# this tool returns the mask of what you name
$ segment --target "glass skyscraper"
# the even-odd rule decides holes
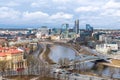
[[[79,32],[79,20],[77,19],[76,21],[75,19],[75,23],[74,30],[77,35]]]
[[[93,27],[90,26],[90,24],[86,24],[86,31],[93,32]]]

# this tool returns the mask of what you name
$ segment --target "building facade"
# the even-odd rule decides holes
[[[75,20],[74,32],[77,34],[79,33],[79,20]]]
[[[105,43],[107,44],[104,44],[96,45],[96,50],[99,52],[104,54],[108,54],[112,51],[118,51],[118,44],[111,44],[113,43],[109,44]]]
[[[15,47],[7,48],[9,47],[1,47],[0,50],[0,61],[6,61],[7,63],[7,69],[16,70],[24,69],[27,68],[26,59],[24,59],[24,51],[20,50]]]

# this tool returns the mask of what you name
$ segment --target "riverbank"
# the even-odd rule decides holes
[[[51,51],[51,48],[52,50],[55,45],[64,46],[64,47],[72,49],[74,52],[75,50],[75,54],[77,54],[77,52],[73,47],[68,44],[62,43],[54,43],[53,41],[53,44],[48,44],[44,43],[44,45],[42,42],[43,48],[43,50],[40,55],[41,59],[45,61],[49,64],[52,65],[52,64],[56,64],[57,63],[53,61],[49,56],[49,55]]]
[[[99,64],[105,65],[110,67],[119,68],[120,68],[120,60],[118,59],[113,59],[112,58],[111,63],[107,63],[103,62]]]
[[[44,49],[41,55],[44,60],[50,64],[55,64],[55,63],[52,59],[51,60],[49,56],[51,49],[49,48],[53,48],[51,46],[57,45],[66,47],[72,49],[75,53],[75,55],[83,54],[87,54],[88,52],[85,50],[80,48],[82,47],[79,45],[67,43],[53,42],[53,44],[44,44]],[[90,56],[90,53],[89,54]]]
[[[40,44],[42,49],[40,52],[38,56],[43,62],[50,64],[55,64],[55,62],[53,62],[53,60],[49,58],[50,48],[51,47],[50,44],[41,44],[43,43]]]
[[[53,44],[56,44],[70,48],[76,52],[76,55],[82,54],[89,55],[94,55],[85,49],[86,48],[80,47],[83,45],[77,44],[73,44],[75,43],[70,44],[72,43],[66,43],[56,42]]]
[[[50,64],[55,64],[55,63],[51,58],[50,60],[49,55],[51,50],[50,49],[50,45],[47,44],[46,46],[46,50],[42,56],[44,59],[46,61]]]
[[[69,48],[73,50],[74,48],[75,47],[66,43],[56,43],[58,44],[54,43],[55,44],[44,44],[44,48],[42,49],[44,49],[42,55],[42,57],[45,61],[46,62],[51,65],[56,63],[53,62],[53,59],[55,61],[53,58],[55,57],[51,58],[49,55],[52,49],[55,53],[54,52],[54,56],[57,50],[58,51],[57,49],[56,51],[56,46],[59,46],[57,45],[62,46]],[[78,74],[82,74],[86,76],[88,75],[91,76],[95,76],[99,77],[99,75],[96,74],[91,71],[92,72],[89,71],[87,72],[78,72]],[[80,46],[78,49],[82,50],[81,49]],[[75,73],[77,73],[76,70]],[[62,53],[63,53],[63,52],[59,52]],[[62,50],[64,51],[64,49]],[[58,54],[57,56],[59,56]],[[52,46],[52,47],[51,48],[51,46]],[[58,49],[59,49],[59,48],[58,47]],[[66,52],[64,52],[64,53],[65,53]],[[101,77],[102,76],[100,76],[100,77]]]

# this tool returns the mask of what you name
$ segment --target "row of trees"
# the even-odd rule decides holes
[[[5,61],[0,61],[0,67],[1,75],[3,76],[4,73],[7,68],[7,65],[8,61],[4,60]]]
[[[45,64],[46,63],[43,63],[40,59],[36,59],[33,55],[27,55],[26,60],[26,62],[27,68],[23,69],[24,70],[16,71],[18,70],[14,71],[13,69],[8,69],[8,65],[9,61],[3,60],[5,61],[0,61],[0,71],[2,76],[6,76],[6,75],[10,76],[19,75],[35,75],[48,76],[48,75],[50,71],[50,66]]]
[[[62,67],[68,67],[70,63],[70,60],[67,58],[60,58],[58,62],[58,64]]]

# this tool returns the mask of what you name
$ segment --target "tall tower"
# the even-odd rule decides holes
[[[92,28],[90,24],[86,24],[86,30],[89,34],[91,37],[93,32],[93,26]]]
[[[75,23],[74,30],[77,35],[79,32],[79,19],[77,19],[76,21],[75,19]]]
[[[62,31],[67,31],[69,27],[69,24],[65,23],[63,24],[62,25]]]
[[[66,24],[62,24],[62,33],[64,34],[64,38],[68,38],[69,31],[68,33],[69,24],[65,23]]]
[[[93,26],[92,28],[90,24],[86,24],[86,30],[92,32],[93,32]]]

